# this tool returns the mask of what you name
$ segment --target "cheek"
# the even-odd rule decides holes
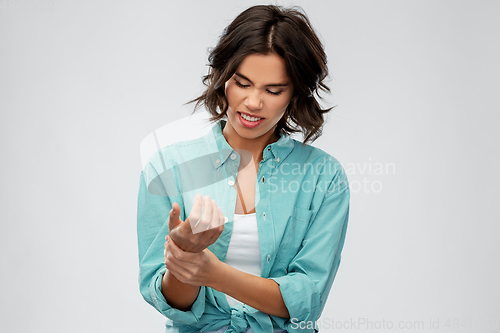
[[[288,98],[278,101],[275,102],[274,107],[273,109],[276,110],[277,116],[280,117],[284,114],[289,103],[290,102]]]
[[[229,84],[227,85],[226,86],[226,91],[225,89],[226,97],[227,99],[229,104],[232,105],[237,102],[240,97],[241,94],[235,85]]]

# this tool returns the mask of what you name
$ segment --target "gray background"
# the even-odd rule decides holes
[[[214,46],[223,28],[240,12],[257,1],[81,1],[1,0],[0,5],[0,147],[1,151],[0,268],[0,332],[163,332],[164,317],[142,300],[138,287],[138,258],[136,240],[136,202],[141,168],[139,144],[151,131],[188,114],[191,108],[181,105],[202,92],[201,77],[206,72],[207,48]],[[499,143],[498,126],[500,1],[346,1],[296,1],[307,13],[323,41],[328,55],[333,93],[324,103],[337,105],[328,118],[323,137],[314,143],[336,157],[346,168],[351,185],[351,214],[342,263],[321,320],[347,330],[384,332],[390,321],[395,329],[402,321],[405,331],[489,332],[487,325],[500,318],[498,189]],[[322,332],[334,331],[323,326]]]

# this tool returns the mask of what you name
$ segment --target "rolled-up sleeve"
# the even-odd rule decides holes
[[[320,206],[310,222],[310,226],[302,242],[302,247],[289,264],[288,269],[288,274],[284,276],[271,278],[278,284],[285,304],[290,314],[290,319],[285,322],[285,327],[288,332],[314,332],[311,328],[319,318],[324,307],[339,266],[348,223],[350,194],[348,183],[343,169],[341,166],[329,185],[323,200]]]
[[[189,311],[184,311],[174,308],[168,304],[162,293],[162,278],[166,271],[164,260],[164,248],[165,238],[168,233],[168,214],[172,207],[171,197],[164,195],[152,194],[148,189],[148,180],[145,178],[151,179],[150,175],[153,171],[150,168],[147,178],[144,170],[141,174],[138,201],[137,224],[139,259],[139,279],[140,291],[144,299],[161,313],[175,323],[184,324],[191,324],[197,322],[205,310],[205,287],[200,287],[200,291],[197,298]],[[152,177],[153,181],[159,182],[159,177]]]

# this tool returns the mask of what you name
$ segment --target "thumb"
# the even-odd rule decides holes
[[[172,206],[172,210],[169,213],[169,218],[168,222],[169,232],[183,222],[182,221],[180,218],[180,207],[178,203],[174,203]]]

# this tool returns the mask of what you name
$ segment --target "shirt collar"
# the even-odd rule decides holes
[[[234,150],[228,143],[223,135],[222,130],[227,122],[225,119],[220,120],[213,126],[211,131],[205,135],[205,141],[210,158],[215,169],[216,169],[225,163]],[[276,164],[279,165],[290,153],[294,147],[294,140],[288,135],[281,133],[279,133],[280,138],[275,142],[267,145],[263,152],[263,162],[270,158],[275,159]]]

